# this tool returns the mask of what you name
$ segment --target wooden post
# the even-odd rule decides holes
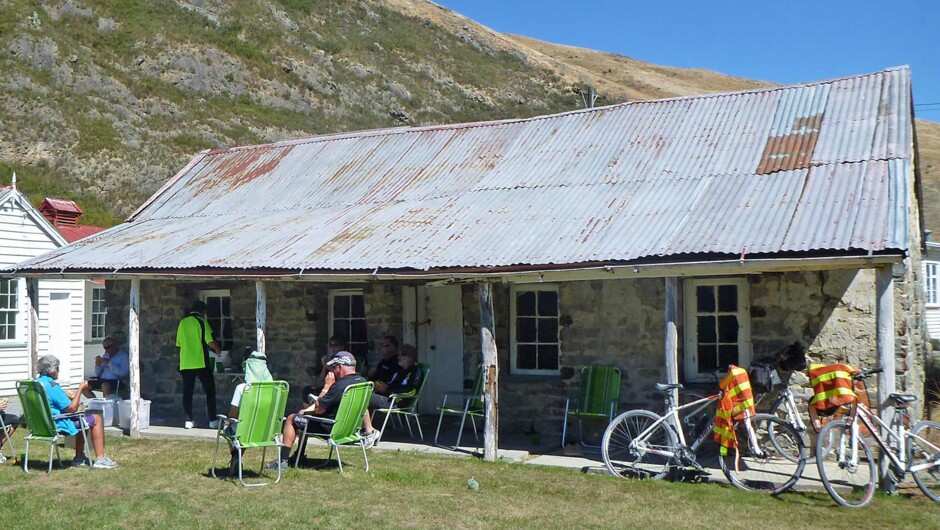
[[[495,329],[492,296],[492,288],[490,283],[482,283],[478,285],[481,320],[481,344],[483,356],[482,368],[483,372],[485,417],[484,430],[484,461],[494,462],[497,456],[498,438],[498,373],[497,350],[495,340]]]
[[[877,344],[876,365],[883,370],[878,376],[877,401],[881,419],[889,424],[895,411],[888,397],[890,393],[895,392],[895,372],[894,285],[891,265],[884,265],[876,269],[877,303],[876,313],[877,335]],[[879,460],[879,471],[881,490],[890,493],[894,493],[896,488],[890,468],[890,463],[886,456],[882,454]]]
[[[29,370],[28,377],[31,379],[38,376],[36,370],[38,359],[38,330],[39,284],[39,280],[34,278],[29,278],[26,283],[27,293],[26,300],[28,316],[29,321],[28,326]]]
[[[664,354],[666,378],[666,382],[670,384],[678,383],[678,361],[677,356],[678,338],[677,333],[678,303],[678,281],[676,277],[666,277],[665,282],[665,335]],[[678,391],[673,389],[670,393],[674,403],[678,403]]]
[[[256,281],[256,335],[257,343],[256,348],[258,352],[265,356],[266,349],[265,341],[266,319],[266,285],[261,281]]]
[[[141,280],[135,277],[131,282],[129,301],[128,325],[129,333],[128,339],[131,413],[130,422],[130,438],[140,438],[140,423],[139,412],[141,401],[140,378],[140,334],[139,317]]]

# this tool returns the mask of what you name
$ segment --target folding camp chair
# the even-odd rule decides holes
[[[2,434],[6,440],[6,442],[2,448],[0,448],[0,454],[2,454],[2,449],[8,447],[10,448],[11,458],[14,458],[16,454],[14,445],[12,440],[7,430],[7,426],[3,420],[3,415],[4,414],[0,413],[0,431],[2,431]]]
[[[411,438],[414,439],[413,430],[410,422],[413,417],[420,437],[423,442],[423,434],[417,410],[418,403],[430,371],[430,367],[426,364],[420,363],[416,366],[421,370],[422,375],[417,387],[410,392],[390,395],[391,400],[388,407],[371,411],[374,419],[376,413],[383,413],[386,415],[382,425],[378,442],[384,434],[389,417],[395,416],[396,423],[400,425],[399,416],[403,416]],[[396,408],[396,401],[399,405]]]
[[[583,440],[583,419],[611,421],[616,412],[620,394],[621,378],[621,371],[617,367],[602,365],[593,365],[582,368],[580,390],[574,409],[570,408],[571,398],[566,399],[564,421],[561,442],[565,447],[568,420],[568,416],[577,416],[579,421],[579,433],[582,447],[600,448],[600,446],[588,445]]]
[[[295,462],[296,467],[306,446],[307,438],[311,436],[321,438],[330,446],[330,452],[324,464],[325,466],[332,457],[335,448],[337,462],[341,474],[344,474],[339,448],[340,445],[354,444],[360,446],[365,462],[365,471],[369,472],[369,465],[364,441],[359,435],[365,413],[373,391],[373,382],[361,382],[349,386],[344,390],[335,419],[307,415],[303,416],[307,421],[300,438],[300,443]],[[308,428],[312,421],[332,425],[330,434],[314,433],[308,432]]]
[[[219,425],[211,473],[215,478],[220,442],[224,437],[236,452],[238,461],[238,480],[244,486],[261,486],[269,482],[247,484],[243,479],[243,470],[244,464],[242,450],[250,448],[262,448],[261,466],[259,474],[263,474],[267,447],[275,447],[275,460],[280,459],[280,449],[283,445],[282,428],[289,387],[285,381],[267,381],[246,384],[240,400],[237,420],[223,415],[218,415]],[[277,477],[274,483],[278,483],[281,477],[281,468],[277,465]],[[227,429],[226,422],[230,425]]]
[[[25,454],[23,461],[23,470],[28,473],[29,446],[31,440],[35,440],[50,443],[49,462],[48,473],[52,471],[53,455],[54,450],[58,466],[62,468],[61,458],[58,450],[58,441],[69,436],[58,431],[55,421],[61,419],[79,419],[79,427],[82,431],[86,455],[90,455],[89,442],[89,427],[85,418],[85,414],[81,412],[53,415],[51,409],[45,387],[40,382],[31,380],[16,381],[16,387],[24,413],[25,421],[29,430],[29,434],[24,439],[26,443]]]
[[[475,422],[475,417],[485,417],[483,397],[483,378],[482,367],[479,367],[473,387],[469,392],[457,392],[445,393],[441,404],[438,408],[440,414],[434,441],[435,445],[439,445],[438,440],[444,414],[452,414],[461,416],[461,421],[457,436],[456,442],[452,449],[459,447],[460,442],[466,419],[469,415],[474,431],[475,438],[479,443],[479,437]],[[463,400],[462,408],[453,408],[447,406],[448,398],[452,396],[457,397]],[[452,399],[452,403],[456,400]]]

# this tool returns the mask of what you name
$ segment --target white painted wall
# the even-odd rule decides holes
[[[69,368],[60,374],[60,381],[64,386],[76,385],[82,381],[84,345],[84,289],[82,280],[41,280],[39,284],[38,325],[37,335],[39,356],[52,353],[60,357],[63,368]],[[21,195],[11,189],[0,192],[0,267],[9,266],[52,250],[64,244],[64,240]],[[15,340],[0,342],[0,395],[15,395],[15,381],[32,377],[28,372],[29,360],[28,339],[29,335],[28,316],[25,310],[26,280],[19,280],[19,302],[20,312],[17,323],[17,336]],[[61,299],[69,310],[67,315],[50,322],[50,299],[54,296]],[[62,339],[57,352],[50,351],[50,333],[54,330],[60,330]]]

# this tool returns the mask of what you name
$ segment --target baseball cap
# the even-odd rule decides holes
[[[346,366],[356,366],[356,360],[354,356],[350,352],[346,351],[340,351],[333,356],[326,364],[329,366],[343,365]]]

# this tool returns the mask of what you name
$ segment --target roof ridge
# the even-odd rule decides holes
[[[870,77],[896,71],[910,71],[909,65],[899,65],[872,72],[798,83],[740,90],[670,97],[647,100],[635,100],[605,106],[579,109],[524,118],[506,118],[506,119],[431,125],[415,127],[405,126],[320,134],[316,135],[261,144],[204,150],[199,155],[213,156],[219,154],[260,149],[267,149],[354,138],[363,138],[393,134],[403,134],[413,132],[421,133],[438,130],[465,129],[481,127],[498,126],[508,124],[535,121],[582,113],[602,112],[633,105],[648,105],[676,101],[706,99],[737,95],[776,91],[829,84],[850,79]]]

